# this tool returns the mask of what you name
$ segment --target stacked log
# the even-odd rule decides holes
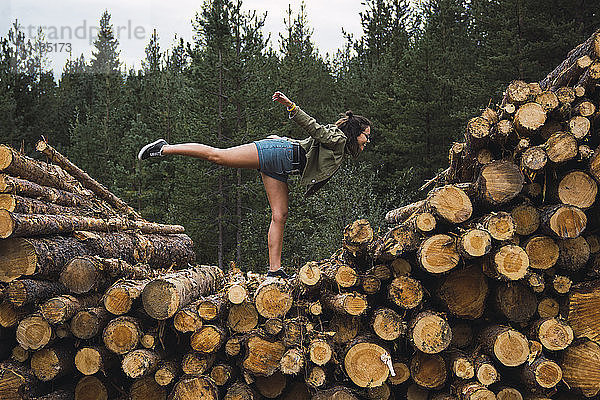
[[[540,83],[511,82],[502,101],[466,123],[465,142],[452,145],[448,169],[428,183],[438,185],[422,200],[388,212],[389,230],[378,236],[366,220],[354,221],[343,230],[342,247],[326,260],[308,260],[291,279],[273,278],[232,267],[226,273],[213,266],[195,265],[192,243],[180,226],[152,224],[44,141],[36,146],[53,164],[33,160],[6,146],[0,146],[0,326],[0,399],[9,399],[293,399],[532,399],[596,397],[600,391],[600,324],[596,321],[600,304],[600,245],[596,200],[600,169],[600,90],[600,35],[595,33]]]

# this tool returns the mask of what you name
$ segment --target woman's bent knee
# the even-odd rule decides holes
[[[278,224],[282,225],[286,223],[288,216],[288,211],[281,211],[275,212],[276,211],[272,212],[272,221]]]

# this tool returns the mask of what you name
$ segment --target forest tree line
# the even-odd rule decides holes
[[[272,134],[300,138],[306,136],[289,119],[283,107],[270,101],[273,91],[281,90],[321,123],[332,123],[348,108],[372,120],[372,142],[358,159],[347,159],[340,172],[317,194],[305,199],[302,188],[292,183],[283,255],[284,266],[298,266],[304,262],[327,257],[340,246],[343,227],[357,218],[366,218],[375,226],[383,226],[384,212],[422,196],[418,187],[446,166],[449,145],[462,137],[466,121],[492,102],[499,102],[503,88],[512,80],[539,81],[566,57],[567,52],[600,28],[600,5],[594,0],[426,0],[416,6],[405,0],[365,0],[360,38],[347,35],[336,54],[321,56],[312,38],[312,27],[304,6],[285,13],[285,32],[270,41],[263,29],[266,15],[242,10],[242,0],[205,0],[191,20],[195,33],[191,43],[177,38],[171,48],[163,49],[158,44],[160,29],[154,31],[146,47],[141,70],[123,68],[109,10],[103,13],[90,60],[72,55],[57,78],[48,68],[42,31],[36,39],[26,39],[18,20],[0,41],[0,140],[39,159],[33,148],[40,136],[152,221],[184,225],[195,243],[199,263],[225,265],[232,260],[245,269],[267,269],[266,234],[271,214],[257,171],[224,169],[199,160],[177,157],[139,163],[135,155],[142,145],[161,136],[170,142],[200,142],[223,148],[257,140]]]

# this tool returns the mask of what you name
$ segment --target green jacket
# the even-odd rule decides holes
[[[306,165],[299,183],[308,187],[305,196],[309,196],[313,194],[325,184],[341,166],[345,152],[345,147],[347,139],[346,135],[334,124],[325,125],[321,125],[313,118],[297,107],[290,117],[311,136],[298,142],[306,152]]]

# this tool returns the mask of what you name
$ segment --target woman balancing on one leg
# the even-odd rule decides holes
[[[272,214],[268,235],[269,265],[268,276],[288,277],[280,267],[284,228],[288,213],[289,191],[287,182],[289,174],[301,174],[300,183],[307,186],[306,196],[314,193],[326,183],[339,168],[346,153],[355,157],[359,155],[370,140],[370,121],[364,117],[355,115],[349,111],[334,124],[320,125],[291,101],[282,92],[275,92],[272,99],[286,106],[290,117],[311,136],[303,140],[298,140],[287,138],[269,138],[231,148],[221,149],[198,143],[192,143],[169,145],[165,140],[160,139],[143,147],[138,154],[140,161],[153,156],[180,155],[200,158],[221,165],[237,168],[256,169],[260,170]]]

